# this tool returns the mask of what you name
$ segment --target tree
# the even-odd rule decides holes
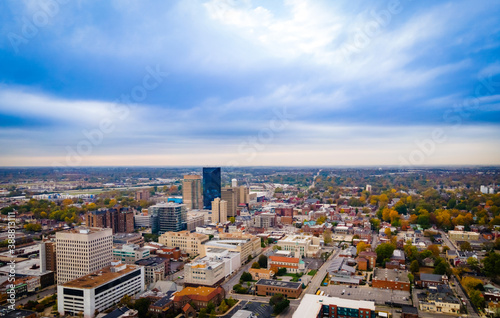
[[[224,298],[219,306],[219,312],[221,313],[225,313],[229,308],[229,307],[226,303],[226,302]]]
[[[411,262],[410,267],[410,271],[413,273],[415,273],[419,271],[419,262],[416,260],[415,260]]]
[[[207,315],[207,309],[205,308],[201,308],[203,309],[200,309],[198,316],[198,318],[205,318],[209,317]]]
[[[234,217],[230,217],[229,220],[233,225],[235,222],[235,217],[233,216]]]
[[[433,244],[429,245],[427,249],[433,253],[434,257],[438,257],[440,253],[439,247],[437,245]]]
[[[435,267],[433,271],[433,274],[441,275],[445,275],[445,274],[449,276],[451,273],[452,272],[449,264],[446,260],[440,257],[438,257],[435,262]]]
[[[484,270],[485,274],[490,277],[495,277],[499,275],[500,275],[500,254],[493,252],[491,252],[487,254],[487,255],[483,260]]]
[[[243,272],[241,276],[240,281],[246,282],[247,281],[252,281],[252,275],[248,272]]]
[[[389,259],[392,255],[394,250],[395,250],[395,246],[391,243],[382,243],[376,247],[375,251],[377,255],[377,261],[380,265],[385,259]]]
[[[268,264],[268,260],[267,256],[264,255],[260,255],[258,261],[258,265],[259,263],[260,268],[267,268]]]
[[[472,251],[472,249],[471,244],[467,241],[465,241],[460,244],[460,250],[463,251]]]
[[[408,278],[411,283],[415,282],[414,281],[414,275],[412,273],[408,273]]]
[[[483,296],[480,291],[476,290],[471,290],[469,294],[470,299],[472,304],[473,304],[478,308],[483,308],[485,304],[485,301]]]
[[[325,245],[329,245],[332,241],[332,234],[331,230],[327,229],[323,232],[323,238]]]
[[[252,256],[250,255],[248,255],[247,260],[247,262],[250,262],[252,260]]]
[[[140,298],[136,300],[134,304],[134,307],[138,312],[139,317],[146,317],[149,307],[151,303],[151,300],[147,298]]]
[[[37,232],[41,230],[42,229],[41,224],[35,223],[29,223],[24,225],[25,230],[29,232]]]
[[[276,274],[276,276],[281,276],[286,275],[287,271],[288,270],[284,267],[280,268],[279,268]]]
[[[364,242],[359,242],[356,248],[357,248],[357,253],[359,256],[359,252],[360,253],[367,250],[370,246],[371,245],[369,245]]]
[[[251,267],[252,268],[256,269],[260,269],[261,268],[258,262],[254,262]]]
[[[477,271],[479,270],[479,261],[474,257],[469,257],[467,260],[467,264],[472,270]]]
[[[384,232],[386,236],[390,239],[392,238],[392,233],[390,228],[388,227],[386,228],[385,228]]]

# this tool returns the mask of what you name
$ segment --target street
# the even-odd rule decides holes
[[[33,295],[20,299],[16,300],[16,305],[22,305],[26,304],[29,300],[35,301],[40,300],[47,296],[54,295],[57,291],[57,290],[56,286],[51,286],[44,290]]]

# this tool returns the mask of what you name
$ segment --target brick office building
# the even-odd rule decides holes
[[[262,296],[272,296],[276,294],[281,294],[289,298],[298,298],[302,291],[302,283],[288,282],[272,280],[264,279],[260,279],[256,284],[256,291],[257,295]]]
[[[380,288],[406,291],[410,291],[410,282],[408,276],[408,271],[404,270],[383,269],[375,268],[372,281],[372,288]]]

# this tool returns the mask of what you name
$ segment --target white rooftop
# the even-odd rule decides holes
[[[375,303],[371,301],[366,301],[347,299],[335,297],[320,296],[316,295],[306,294],[301,301],[299,306],[296,310],[292,317],[295,318],[309,318],[307,317],[316,318],[323,305],[336,305],[340,307],[357,309],[361,308],[368,309],[374,311],[375,309]]]

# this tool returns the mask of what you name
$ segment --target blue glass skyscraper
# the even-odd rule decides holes
[[[203,204],[205,209],[211,209],[211,202],[216,198],[221,198],[221,167],[215,168],[203,168]]]

